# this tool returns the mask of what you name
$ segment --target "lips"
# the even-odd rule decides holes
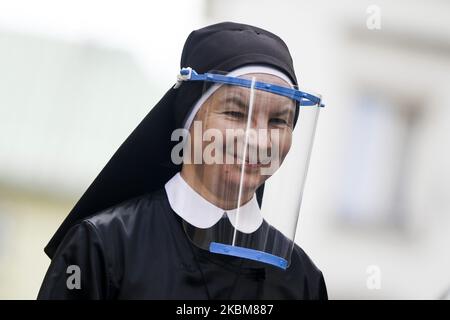
[[[258,168],[262,166],[263,164],[259,161],[258,161],[255,163],[250,162],[250,159],[248,158],[246,158],[244,162],[245,167],[254,168]],[[234,164],[241,164],[242,162],[242,158],[238,158],[235,154],[233,157],[234,161]]]
[[[259,168],[263,165],[260,163],[253,164],[246,162],[245,163],[245,167],[248,168],[257,169],[255,168]]]

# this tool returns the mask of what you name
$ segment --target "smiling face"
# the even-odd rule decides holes
[[[235,208],[241,191],[241,205],[250,200],[257,188],[281,165],[291,146],[295,109],[295,103],[291,99],[268,92],[235,86],[223,85],[212,94],[202,106],[194,118],[194,123],[201,123],[202,133],[214,132],[214,137],[207,141],[202,137],[195,134],[193,125],[190,129],[191,141],[191,150],[195,150],[195,144],[200,143],[203,157],[207,153],[208,147],[213,142],[217,147],[211,152],[215,159],[223,159],[220,163],[183,164],[182,175],[194,189],[206,198],[224,209]],[[275,76],[266,74],[249,74],[242,77],[250,79],[254,76],[256,81],[275,84],[283,86],[289,86],[285,81]]]

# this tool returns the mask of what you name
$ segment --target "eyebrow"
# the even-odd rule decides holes
[[[244,100],[242,96],[237,95],[235,96],[229,97],[225,97],[224,102],[227,103],[232,103],[242,109],[246,110],[248,107],[247,103]],[[275,116],[279,116],[287,114],[293,113],[294,111],[293,105],[285,104],[284,105],[272,113]]]
[[[291,105],[285,105],[273,112],[273,115],[278,116],[292,113],[293,111],[294,113],[294,107],[293,109]]]
[[[231,97],[226,97],[224,102],[228,104],[228,103],[232,103],[236,105],[240,108],[243,109],[247,109],[247,104],[243,99],[242,97],[238,96],[235,96]]]

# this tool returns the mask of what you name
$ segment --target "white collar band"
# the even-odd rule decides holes
[[[218,207],[206,200],[191,187],[182,177],[180,173],[176,173],[165,185],[165,188],[170,205],[174,212],[187,222],[195,227],[203,229],[209,228],[213,226],[226,214],[231,224],[239,231],[245,233],[251,233],[257,230],[261,225],[263,221],[260,210],[255,194],[249,202],[244,205],[236,209],[230,210],[225,210]]]

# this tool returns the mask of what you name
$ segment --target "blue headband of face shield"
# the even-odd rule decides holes
[[[254,82],[252,80],[210,73],[198,74],[193,68],[188,67],[181,69],[177,77],[177,84],[173,87],[175,88],[179,87],[183,81],[201,81],[240,86],[242,87],[251,88],[276,94],[290,98],[298,102],[300,106],[315,106],[324,107],[325,105],[321,103],[321,98],[311,94],[295,89],[258,81]]]

